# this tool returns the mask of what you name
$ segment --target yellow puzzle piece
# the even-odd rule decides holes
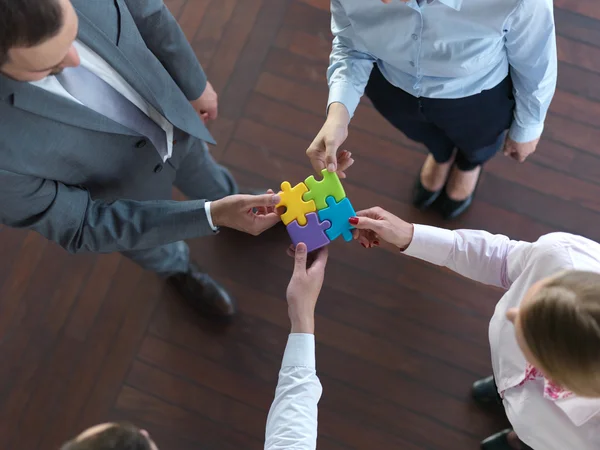
[[[307,221],[305,214],[312,212],[316,212],[316,206],[314,200],[304,201],[303,196],[308,190],[307,186],[303,183],[298,184],[292,188],[290,182],[284,181],[281,185],[282,191],[279,193],[281,200],[277,207],[286,207],[286,212],[280,216],[284,224],[287,225],[295,220],[301,226],[306,225]]]

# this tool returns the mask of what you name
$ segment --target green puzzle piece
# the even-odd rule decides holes
[[[342,201],[346,196],[344,189],[336,173],[329,172],[326,168],[321,171],[324,180],[317,181],[314,176],[308,177],[304,182],[310,191],[303,194],[303,200],[308,201],[313,200],[315,203],[317,211],[329,207],[326,201],[326,197],[333,196],[337,202]]]

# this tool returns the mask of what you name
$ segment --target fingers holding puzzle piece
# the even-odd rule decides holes
[[[352,240],[352,227],[347,220],[355,216],[354,210],[336,173],[331,173],[326,170],[322,170],[323,180],[318,181],[312,176],[308,177],[304,183],[300,183],[293,187],[286,181],[281,184],[281,201],[276,207],[285,207],[286,211],[281,216],[294,245],[304,241],[309,252],[325,246],[341,235],[347,242]]]

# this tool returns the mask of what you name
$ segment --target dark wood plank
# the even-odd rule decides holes
[[[12,319],[19,307],[23,294],[27,288],[29,279],[34,272],[41,258],[47,243],[41,236],[35,233],[29,233],[25,238],[18,253],[11,266],[5,281],[0,290],[0,341],[4,340],[12,326]]]
[[[555,19],[556,25],[559,35],[594,46],[598,46],[600,42],[600,21],[584,15],[560,8],[555,8]]]
[[[195,52],[205,69],[209,67],[214,55],[215,55],[219,43],[222,39],[225,28],[235,10],[238,0],[221,0],[219,1],[213,1],[207,8],[204,17],[192,43]]]
[[[598,4],[593,0],[555,0],[554,3],[555,7],[559,7],[563,9],[572,11],[588,17],[600,20],[600,11],[598,8]]]
[[[245,44],[245,51],[236,62],[236,69],[221,97],[221,108],[226,117],[235,118],[239,117],[242,110],[240,106],[244,104],[254,85],[261,71],[261,65],[268,52],[269,45],[275,37],[281,22],[281,18],[287,9],[289,3],[279,0],[263,0],[261,8],[256,18],[253,29]]]
[[[125,386],[118,397],[115,407],[118,413],[126,413],[120,415],[133,419],[140,423],[147,423],[149,428],[167,429],[173,434],[181,438],[193,441],[199,449],[210,449],[217,448],[225,450],[233,450],[241,448],[252,450],[262,449],[262,444],[258,441],[240,433],[227,429],[175,405],[162,401],[151,395],[143,393],[131,387]]]
[[[198,32],[198,26],[202,19],[208,7],[212,0],[187,0],[180,13],[179,18],[179,23],[189,42],[193,42],[195,34]]]
[[[290,240],[281,225],[257,238],[223,230],[217,237],[191,241],[192,255],[239,300],[240,317],[227,329],[199,318],[158,278],[117,255],[70,255],[36,234],[0,226],[0,440],[2,448],[35,449],[54,447],[86,426],[103,421],[128,420],[148,429],[162,449],[262,449],[265,423],[289,329],[284,294],[292,266],[284,251]],[[327,274],[317,312],[318,371],[325,390],[320,406],[319,450],[380,449],[466,450],[478,448],[478,441],[508,425],[501,415],[480,410],[469,400],[470,383],[491,372],[487,334],[488,322],[503,291],[471,283],[445,270],[381,249],[367,251],[356,244],[332,244]],[[529,241],[558,229],[600,239],[597,226],[600,216],[600,5],[594,0],[555,0],[559,56],[558,87],[538,151],[523,165],[499,156],[487,165],[472,209],[457,221],[445,223],[433,212],[417,212],[411,205],[411,187],[427,152],[388,124],[365,99],[359,104],[346,145],[357,161],[344,185],[356,209],[379,205],[410,221],[444,226],[482,229]],[[219,145],[211,149],[215,158],[230,167],[240,185],[277,188],[283,180],[298,182],[313,172],[304,152],[324,122],[327,97],[326,71],[331,44],[329,0],[166,0],[166,4],[177,18],[220,97],[220,118],[209,126]]]
[[[236,65],[238,59],[254,26],[258,12],[260,11],[262,4],[262,0],[247,0],[238,2],[237,6],[223,33],[223,37],[214,53],[219,55],[208,68],[207,73],[208,77],[219,95],[224,91]]]

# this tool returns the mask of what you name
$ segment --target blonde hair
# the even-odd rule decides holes
[[[524,304],[520,312],[520,320],[524,338],[529,348],[546,377],[577,395],[585,397],[600,397],[600,274],[586,271],[567,271],[550,278],[533,296],[530,302]]]

